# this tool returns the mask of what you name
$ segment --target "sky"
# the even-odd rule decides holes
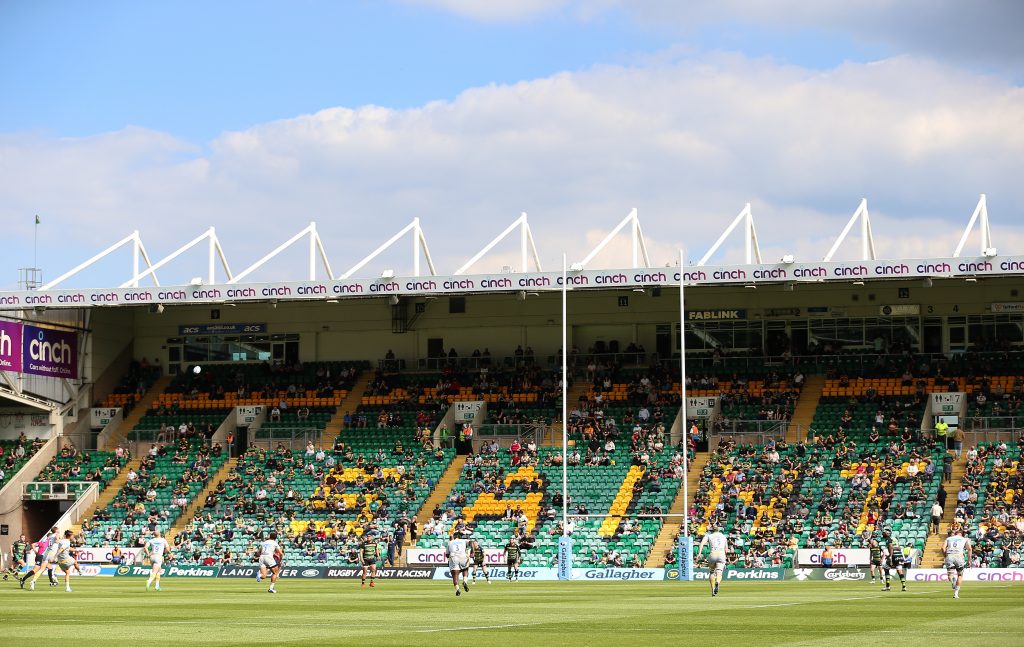
[[[525,211],[545,270],[581,259],[636,207],[654,265],[702,256],[747,202],[751,204],[764,260],[822,258],[862,198],[866,198],[880,258],[949,256],[981,194],[986,193],[998,253],[1024,255],[1024,120],[1024,3],[1007,0],[817,0],[681,2],[664,0],[446,0],[243,2],[93,2],[0,0],[0,218],[8,245],[0,266],[0,289],[16,288],[19,268],[37,265],[47,282],[136,230],[154,262],[213,226],[236,274],[315,220],[335,275],[344,272],[418,216],[438,273],[450,274]],[[61,285],[68,287],[117,286],[131,277],[131,253],[126,247]],[[303,279],[307,246],[299,243],[251,275],[252,280]],[[406,240],[365,266],[356,276],[412,272],[411,243]],[[193,250],[157,272],[162,284],[179,284],[206,273],[202,250]],[[515,239],[508,239],[469,271],[522,270]],[[594,260],[592,267],[629,266],[629,240],[623,235]],[[713,262],[741,262],[742,239],[725,242]],[[852,236],[836,258],[854,258],[860,247]]]

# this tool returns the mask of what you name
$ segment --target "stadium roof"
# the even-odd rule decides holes
[[[314,221],[242,271],[234,272],[213,226],[161,260],[152,262],[138,230],[37,289],[0,292],[0,309],[224,303],[275,300],[321,300],[378,296],[406,296],[559,290],[563,282],[563,268],[544,272],[525,212],[472,257],[449,274],[438,273],[418,217],[344,272],[335,273]],[[1024,275],[1024,256],[999,257],[991,236],[985,195],[981,196],[956,248],[948,258],[878,260],[866,200],[860,204],[821,261],[797,261],[791,254],[771,263],[762,260],[751,206],[747,204],[697,263],[663,268],[652,267],[637,210],[633,209],[585,258],[567,265],[565,276],[569,288],[630,288],[660,286],[745,285],[886,279],[941,278]],[[133,252],[128,278],[120,285],[86,289],[63,289],[61,283],[128,245]],[[248,283],[245,278],[303,238],[308,246],[307,280]],[[405,237],[411,237],[413,275],[399,278],[391,269],[369,278],[354,278],[355,274]],[[206,246],[206,264],[189,285],[161,286],[157,271],[200,244]],[[503,273],[470,275],[468,271],[501,241],[518,232],[520,251],[520,269],[508,267]],[[590,269],[591,261],[623,230],[631,236],[631,265],[612,269]],[[743,238],[745,264],[713,265],[707,264],[736,230]],[[855,227],[859,225],[860,259],[853,261],[833,261],[834,255]],[[981,231],[978,256],[961,256],[975,226]]]

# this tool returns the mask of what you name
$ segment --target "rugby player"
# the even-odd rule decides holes
[[[884,572],[885,578],[884,582],[886,586],[881,590],[886,591],[891,591],[890,580],[893,571],[896,572],[901,582],[901,591],[907,592],[906,580],[905,559],[901,548],[895,538],[893,538],[890,531],[886,530],[884,534],[886,543],[887,555],[887,567]]]
[[[22,534],[19,539],[12,543],[10,553],[11,559],[11,563],[7,571],[4,572],[3,579],[6,582],[11,574],[17,577],[21,570],[26,564],[27,557],[29,550],[29,545],[24,534]]]
[[[158,527],[154,532],[154,536],[146,542],[143,553],[150,560],[151,568],[151,572],[146,585],[146,589],[149,590],[151,586],[155,584],[155,589],[160,592],[160,578],[162,574],[162,565],[164,561],[164,554],[170,560],[173,556],[167,541],[162,536],[160,529]]]
[[[953,598],[958,600],[964,570],[973,558],[973,548],[969,539],[965,537],[963,529],[958,525],[951,530],[953,534],[946,539],[943,548],[944,558],[944,566],[947,571],[949,580],[953,591]]]
[[[475,540],[470,541],[470,549],[472,560],[472,577],[474,585],[477,579],[477,573],[482,572],[488,584],[492,583],[491,582],[487,568],[484,551],[481,545]]]
[[[259,571],[256,578],[258,584],[261,580],[266,577],[269,571],[271,582],[268,592],[274,594],[276,593],[275,586],[279,578],[282,562],[283,552],[277,541],[277,535],[276,531],[271,531],[268,539],[263,542],[260,546],[258,555]]]
[[[706,545],[709,550],[707,560],[709,571],[709,580],[712,591],[712,597],[717,596],[725,565],[728,541],[725,535],[716,527],[712,527],[710,532],[704,535],[698,549],[698,556],[702,553]]]
[[[449,561],[450,572],[455,589],[456,596],[460,596],[462,592],[459,587],[461,578],[462,589],[468,592],[469,588],[467,579],[470,566],[470,558],[467,539],[465,538],[464,533],[456,533],[448,543],[446,550],[446,556]]]
[[[509,581],[518,581],[519,577],[519,567],[521,559],[520,547],[516,540],[515,536],[509,538],[509,540],[505,547],[507,572],[506,576]]]
[[[32,546],[35,552],[36,566],[25,574],[20,581],[21,587],[24,588],[25,582],[31,577],[30,590],[34,590],[35,582],[43,569],[47,570],[49,581],[51,586],[57,586],[56,578],[54,578],[52,565],[56,558],[56,554],[53,550],[57,541],[58,535],[58,528],[54,525],[46,536]]]
[[[56,542],[55,554],[56,564],[64,572],[65,580],[65,589],[68,593],[73,592],[70,585],[71,571],[74,568],[81,576],[81,569],[71,549],[71,539],[74,533],[69,529],[64,532],[64,538]]]
[[[876,539],[872,538],[869,544],[869,568],[871,579],[870,584],[875,584],[876,570],[878,575],[878,580],[883,580],[882,551],[880,544]]]
[[[378,538],[375,532],[368,532],[364,534],[360,552],[362,569],[361,576],[361,587],[365,588],[367,574],[369,571],[370,579],[370,588],[375,587],[375,578],[377,571],[377,564],[381,557],[381,550]]]

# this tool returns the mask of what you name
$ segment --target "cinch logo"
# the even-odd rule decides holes
[[[111,292],[107,293],[99,293],[90,295],[90,301],[93,303],[117,303],[119,300],[117,293]]]
[[[651,283],[660,283],[666,281],[667,277],[663,272],[656,272],[654,273],[641,273],[635,274],[633,278],[634,282],[646,284]]]
[[[911,273],[908,265],[904,264],[899,264],[897,265],[877,265],[874,269],[876,275],[902,275]]]
[[[827,276],[827,270],[823,267],[817,266],[819,267],[798,268],[794,270],[794,276],[797,278],[821,278]]]
[[[717,270],[713,272],[712,276],[714,280],[739,280],[746,279],[747,275],[745,271],[741,269],[736,269],[732,270]]]
[[[291,289],[287,286],[280,286],[278,287],[267,287],[262,289],[261,292],[262,296],[291,296]]]
[[[85,301],[84,295],[80,293],[74,293],[72,294],[64,294],[58,295],[57,299],[58,303],[81,303]]]
[[[918,264],[915,270],[919,273],[927,274],[934,273],[946,273],[951,271],[951,266],[947,263],[934,263]]]
[[[140,292],[126,292],[124,295],[124,300],[129,302],[136,301],[148,301],[152,300],[152,294],[148,291],[144,291]]]
[[[483,279],[481,282],[481,288],[508,288],[512,287],[512,283],[510,279],[506,278],[501,278],[499,279]]]
[[[45,334],[41,331],[37,334],[37,339],[33,339],[29,345],[29,352],[30,356],[33,360],[53,363],[70,365],[72,361],[72,350],[71,345],[63,341],[49,342],[45,340]]]
[[[161,301],[179,301],[187,299],[187,293],[182,290],[172,290],[170,291],[162,291],[158,292],[158,299]]]
[[[301,295],[321,295],[327,293],[327,289],[325,285],[320,284],[313,286],[299,286],[297,289],[297,293]]]
[[[549,277],[528,277],[520,278],[518,282],[520,287],[549,287],[551,283]]]
[[[214,289],[202,290],[192,290],[192,299],[214,299],[223,297],[219,289],[213,288]]]
[[[566,277],[565,283],[569,285],[589,285],[589,277],[582,275],[577,275],[573,276],[571,275]],[[555,283],[560,287],[563,283],[562,277],[558,277]]]
[[[856,266],[851,266],[847,267],[843,266],[834,268],[833,272],[836,277],[858,277],[867,276],[868,272],[868,267],[861,265]]]
[[[26,297],[26,304],[48,304],[52,302],[52,298],[48,295],[34,295]]]
[[[788,274],[786,270],[782,268],[772,268],[774,269],[760,270],[756,270],[752,273],[755,279],[774,279],[787,278]]]
[[[687,282],[698,282],[707,280],[707,274],[701,270],[695,270],[697,271],[684,272],[682,275],[683,280]],[[675,272],[673,276],[675,282],[680,282],[680,272]]]
[[[406,283],[405,289],[411,291],[419,291],[436,290],[436,282],[432,280],[426,281],[410,281]]]
[[[333,285],[333,292],[336,294],[363,293],[363,286],[360,284],[342,284],[342,285]]]
[[[595,283],[600,284],[626,284],[628,279],[625,274],[618,273],[620,274],[603,274],[595,276]]]
[[[20,297],[16,296],[0,296],[0,305],[20,305]]]
[[[986,260],[981,262],[970,262],[958,264],[957,269],[961,272],[983,272],[992,270],[992,264]]]
[[[1000,270],[1005,271],[1024,271],[1024,262],[1020,261],[1004,261],[1000,263]]]
[[[229,288],[226,293],[228,298],[247,297],[255,297],[256,293],[255,289],[251,288]]]
[[[446,290],[455,290],[474,289],[475,287],[474,281],[467,279],[460,280],[445,280],[442,287]]]
[[[390,282],[370,284],[370,293],[386,292],[395,292],[399,290],[400,286],[397,282],[392,281]]]

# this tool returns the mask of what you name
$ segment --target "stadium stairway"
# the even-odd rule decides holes
[[[647,558],[645,566],[649,568],[662,568],[665,564],[665,553],[675,545],[674,536],[679,530],[682,520],[678,517],[668,517],[655,541]],[[708,462],[710,454],[706,452],[698,452],[690,466],[687,476],[687,490],[691,497],[697,493],[699,487],[701,474]],[[681,515],[686,513],[686,505],[683,488],[681,486],[667,513]]]
[[[343,428],[344,416],[348,413],[354,413],[362,400],[373,376],[373,372],[365,369],[359,375],[348,394],[338,407],[335,413],[328,422],[322,433],[321,442],[322,447],[332,447]]]
[[[806,377],[792,419],[791,430],[786,440],[790,443],[796,443],[799,439],[797,429],[802,430],[805,439],[822,396],[826,378],[822,375],[811,375]]]
[[[567,394],[568,401],[567,408],[570,411],[578,405],[580,397],[588,394],[592,384],[584,380],[576,380],[570,387]],[[564,421],[556,420],[549,425],[549,430],[541,442],[541,446],[554,447],[561,447],[562,434]],[[559,418],[561,415],[561,410],[559,409]]]
[[[105,448],[99,448],[108,451],[114,451],[118,445],[126,440],[129,432],[136,426],[172,382],[173,376],[165,375],[157,379],[150,388],[135,405],[127,417],[123,419],[118,427],[114,429]]]
[[[967,463],[965,451],[960,459],[953,463],[951,481],[943,484],[946,489],[947,496],[946,505],[943,509],[943,515],[940,521],[939,533],[929,533],[921,560],[921,567],[926,568],[941,568],[944,561],[941,550],[949,530],[949,526],[953,522],[957,503],[956,497],[961,487]]]
[[[433,490],[416,515],[417,526],[422,529],[431,518],[433,509],[438,505],[445,502],[462,473],[467,457],[463,455],[457,455],[438,481]],[[406,538],[406,547],[411,547],[411,533]]]
[[[177,534],[183,530],[186,526],[203,507],[206,497],[211,493],[231,474],[238,462],[238,458],[231,458],[223,463],[215,474],[209,480],[206,487],[195,496],[189,505],[178,518],[167,534],[168,541],[172,541]]]
[[[100,494],[95,504],[88,509],[81,517],[83,519],[90,518],[95,512],[108,506],[120,491],[127,481],[127,475],[130,470],[137,470],[141,467],[142,458],[134,458],[127,463],[120,471],[115,478],[110,481]],[[76,533],[80,531],[80,525],[77,525],[72,528]]]

